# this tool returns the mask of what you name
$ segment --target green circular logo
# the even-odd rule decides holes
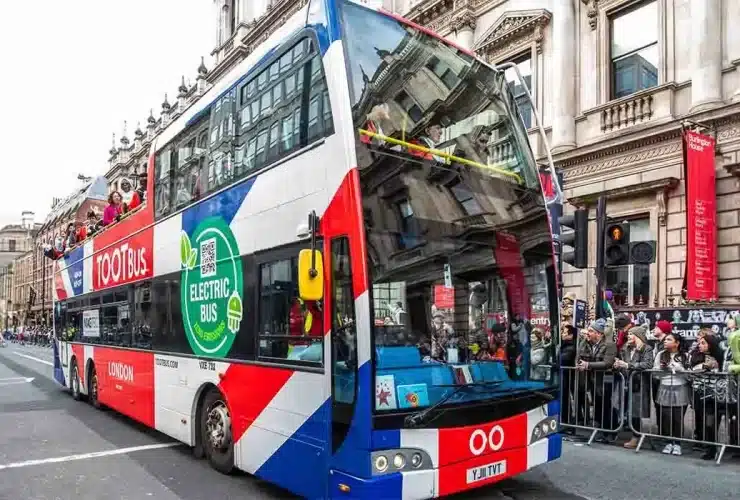
[[[228,225],[219,217],[211,217],[200,222],[191,238],[183,231],[181,235],[181,262],[182,268],[181,291],[181,304],[183,324],[189,342],[194,353],[214,357],[223,357],[227,355],[239,330],[243,314],[243,277],[241,261],[237,243]]]

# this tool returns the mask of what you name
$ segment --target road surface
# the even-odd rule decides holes
[[[99,411],[86,404],[73,401],[51,378],[52,354],[48,348],[12,344],[0,350],[0,500],[98,500],[102,498],[128,500],[190,500],[247,498],[252,499],[294,498],[289,494],[247,475],[224,476],[212,470],[204,460],[194,460],[188,447],[172,443],[171,439],[137,424],[111,411]],[[516,478],[454,499],[573,500],[585,499],[614,500],[695,500],[710,493],[713,499],[736,499],[740,484],[738,463],[729,462],[719,466],[689,457],[666,457],[649,451],[638,454],[613,447],[578,445],[566,442],[562,459]]]

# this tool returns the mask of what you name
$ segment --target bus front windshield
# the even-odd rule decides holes
[[[342,6],[342,23],[354,123],[357,133],[357,151],[370,273],[372,281],[373,337],[376,394],[375,409],[379,412],[410,411],[442,403],[449,405],[505,397],[515,392],[548,390],[557,386],[557,308],[550,229],[537,167],[513,99],[503,75],[456,48],[384,14],[347,2]],[[462,385],[482,390],[459,390]]]

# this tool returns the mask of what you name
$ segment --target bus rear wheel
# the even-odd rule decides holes
[[[200,416],[200,425],[203,449],[212,467],[219,472],[226,474],[232,473],[234,469],[234,448],[231,417],[229,409],[221,392],[214,387],[206,394]]]

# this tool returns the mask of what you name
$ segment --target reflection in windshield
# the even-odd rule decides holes
[[[558,384],[552,366],[556,355],[557,333],[550,330],[557,312],[548,306],[556,303],[550,232],[537,169],[503,75],[450,46],[393,19],[348,2],[343,7],[346,51],[355,126],[358,131],[357,151],[373,296],[377,410],[410,409],[434,405],[461,384],[500,382],[483,391],[462,391],[445,404],[502,395],[524,389],[541,390]]]

